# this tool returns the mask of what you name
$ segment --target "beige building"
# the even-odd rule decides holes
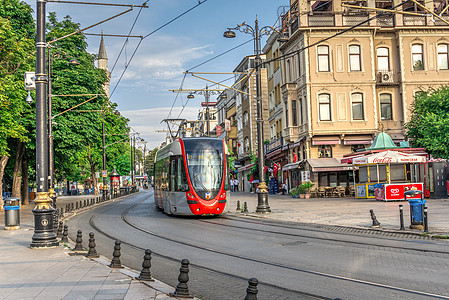
[[[377,133],[384,130],[398,143],[404,140],[404,124],[410,119],[410,108],[416,93],[423,89],[448,83],[449,75],[448,59],[449,45],[449,25],[442,20],[449,20],[445,2],[435,1],[422,2],[422,7],[411,2],[401,5],[400,1],[389,2],[381,1],[357,1],[354,8],[347,7],[341,0],[326,2],[292,0],[290,10],[283,18],[283,23],[290,35],[289,41],[280,46],[282,76],[283,128],[283,139],[295,145],[293,151],[300,161],[298,168],[312,171],[312,180],[320,185],[350,185],[352,180],[345,169],[332,159],[322,160],[318,165],[314,159],[321,158],[341,158],[344,154],[369,146]],[[379,9],[396,6],[397,14],[382,13]],[[296,177],[292,186],[300,180]],[[365,21],[361,26],[351,27]],[[437,15],[442,13],[441,19]]]

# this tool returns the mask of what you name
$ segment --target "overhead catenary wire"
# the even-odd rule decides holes
[[[147,38],[158,31],[167,26],[175,21],[204,3],[209,0],[205,0],[201,1],[199,0],[197,4],[182,13],[164,24],[159,27],[143,37],[139,42],[136,47],[129,60],[125,65],[125,67],[123,71],[113,89],[110,95],[111,98],[117,88],[129,66],[135,55],[143,40]]]
[[[128,42],[132,32],[142,11],[143,7],[142,5],[131,27],[124,43],[123,44],[121,49],[116,59],[110,72],[112,73],[113,72],[120,57],[125,47]],[[147,1],[143,3],[144,7],[146,5],[148,1]],[[143,37],[140,38],[143,39]]]

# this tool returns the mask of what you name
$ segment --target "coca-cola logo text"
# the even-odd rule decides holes
[[[388,163],[392,162],[392,158],[388,157],[383,157],[385,158],[375,158],[373,159],[373,163]]]

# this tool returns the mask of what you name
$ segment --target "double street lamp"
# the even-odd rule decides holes
[[[226,38],[235,38],[236,34],[234,30],[242,32],[246,34],[251,34],[254,39],[254,44],[256,72],[256,93],[257,115],[257,135],[258,157],[259,174],[258,197],[258,203],[256,211],[258,213],[266,213],[271,212],[268,202],[268,188],[265,182],[265,169],[263,139],[263,122],[261,91],[261,71],[262,61],[260,56],[261,48],[261,36],[265,35],[269,36],[273,31],[279,34],[278,41],[282,42],[285,41],[284,35],[274,28],[270,26],[265,26],[259,29],[259,24],[257,18],[256,18],[254,27],[247,24],[245,22],[233,28],[230,28],[222,35]]]

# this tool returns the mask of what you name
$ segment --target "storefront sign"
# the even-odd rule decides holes
[[[404,200],[404,192],[410,190],[416,190],[423,191],[423,183],[408,183],[404,184],[387,184],[384,186],[385,192],[384,196],[386,201],[387,200]],[[420,199],[421,195],[417,194],[419,195],[417,195],[413,197],[407,197],[407,199]]]
[[[310,181],[310,171],[301,171],[301,180],[303,183],[306,182]]]
[[[231,121],[229,119],[225,119],[225,131],[230,131],[231,129]]]

